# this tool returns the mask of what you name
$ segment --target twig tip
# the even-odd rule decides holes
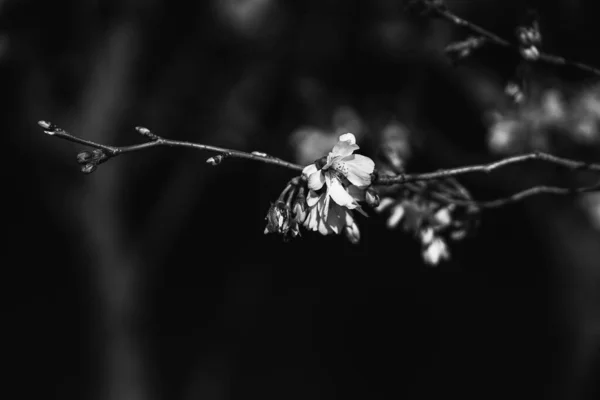
[[[140,134],[144,135],[148,135],[150,132],[150,130],[148,128],[140,126],[138,126],[135,128]]]
[[[45,133],[52,135],[56,133],[56,129],[57,129],[56,125],[55,125],[50,122],[42,120],[38,121],[38,123],[39,126],[44,129]]]
[[[151,140],[156,141],[160,139],[160,137],[155,134],[149,129],[145,127],[141,126],[136,126],[135,128],[138,133],[150,139]]]

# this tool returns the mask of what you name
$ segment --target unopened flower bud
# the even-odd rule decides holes
[[[38,120],[38,125],[43,128],[45,133],[49,135],[54,135],[59,129],[56,125],[50,122],[41,120],[39,122]]]
[[[265,219],[267,220],[267,225],[264,231],[265,234],[274,232],[282,234],[286,234],[290,227],[290,214],[289,209],[285,203],[281,201],[278,201],[272,204]]]
[[[136,131],[142,135],[154,141],[158,140],[159,138],[158,136],[151,132],[148,128],[140,126],[136,126],[138,127],[135,127]]]
[[[150,131],[149,129],[141,126],[138,126],[135,128],[138,132],[139,133],[143,135],[146,135],[151,132]]]
[[[306,207],[305,201],[301,201],[297,199],[294,203],[293,207],[294,219],[299,223],[303,223],[307,216]]]
[[[211,157],[206,160],[207,163],[213,166],[215,166],[219,165],[222,161],[224,157],[223,155],[216,155],[218,156]]]
[[[55,125],[50,122],[42,120],[40,120],[39,122],[38,120],[38,125],[43,128],[43,129],[52,131],[56,129]]]
[[[89,174],[93,172],[98,167],[94,164],[90,163],[88,163],[81,168],[81,171],[86,174]]]
[[[109,157],[103,149],[94,149],[92,152],[92,162],[96,165],[98,165],[106,161]]]
[[[378,194],[375,190],[376,189],[368,188],[365,194],[365,200],[368,205],[375,208],[379,206],[380,202],[380,198]]]
[[[90,161],[91,161],[93,157],[92,153],[88,151],[83,151],[85,152],[82,152],[77,155],[77,162],[80,164],[86,164]]]

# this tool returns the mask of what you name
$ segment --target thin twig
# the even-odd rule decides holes
[[[434,2],[428,4],[433,14],[457,26],[464,28],[485,38],[490,42],[502,47],[508,48],[519,51],[519,45],[511,42],[497,35],[482,27],[464,19],[449,11],[446,7]],[[551,64],[561,66],[568,66],[588,72],[600,77],[600,69],[591,66],[580,62],[572,61],[568,60],[563,57],[542,52],[540,52],[537,60]]]
[[[583,170],[596,171],[600,172],[600,164],[589,163],[556,156],[547,153],[537,152],[533,152],[527,154],[515,156],[486,164],[468,166],[456,168],[440,170],[428,173],[406,174],[400,174],[396,176],[391,176],[377,175],[373,182],[374,184],[383,185],[388,185],[408,182],[434,180],[446,178],[471,173],[489,173],[496,169],[509,165],[524,162],[530,160],[540,160],[567,168],[571,170]]]
[[[476,206],[480,208],[498,208],[503,206],[521,201],[525,198],[540,194],[545,194],[568,195],[595,192],[600,191],[600,183],[589,186],[574,188],[569,188],[550,186],[536,186],[516,193],[507,197],[488,201],[475,201],[451,198],[437,192],[434,197],[449,204],[455,204],[461,206]]]
[[[46,121],[39,121],[38,123],[44,130],[48,134],[56,137],[62,139],[102,150],[107,153],[108,158],[113,157],[123,154],[147,149],[152,147],[163,146],[191,148],[201,150],[211,151],[223,154],[227,157],[247,159],[280,166],[299,171],[303,170],[303,166],[282,160],[272,156],[257,152],[251,153],[208,145],[184,141],[171,140],[160,137],[153,134],[149,135],[149,131],[145,128],[138,127],[137,130],[145,136],[153,140],[141,144],[119,147],[101,144],[87,140],[81,138],[73,135],[51,123]]]

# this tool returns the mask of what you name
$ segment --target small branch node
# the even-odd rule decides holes
[[[148,138],[153,141],[158,141],[161,139],[158,135],[154,134],[151,130],[145,127],[139,126],[135,127],[135,128],[138,133]]]
[[[83,166],[82,165],[81,171],[85,174],[89,174],[96,170],[97,166],[94,164],[90,163]]]
[[[226,156],[228,154],[221,154],[214,156],[207,159],[206,162],[207,163],[213,166],[216,166],[220,164]]]

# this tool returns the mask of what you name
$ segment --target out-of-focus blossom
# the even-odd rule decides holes
[[[427,264],[432,265],[437,265],[440,261],[445,260],[449,260],[450,256],[447,245],[443,239],[438,237],[434,237],[430,243],[424,246],[423,253],[423,259]]]
[[[553,152],[560,148],[560,144],[587,146],[600,143],[600,85],[583,91],[577,95],[568,98],[559,90],[554,88],[550,89],[541,89],[537,88],[526,98],[511,109],[490,112],[488,142],[491,150],[497,153],[512,154],[534,150],[549,151]]]
[[[407,127],[396,121],[394,121],[387,124],[381,131],[381,153],[387,163],[397,172],[402,171],[411,154],[410,132]],[[395,172],[389,171],[393,174]]]
[[[214,2],[218,17],[229,26],[243,35],[252,37],[261,31],[261,29],[275,25],[273,22],[277,22],[279,15],[274,11],[277,11],[277,4],[272,0],[220,0]]]
[[[379,213],[388,212],[386,224],[389,229],[393,229],[399,226],[405,231],[412,234],[422,243],[422,255],[424,262],[430,265],[438,265],[441,261],[450,259],[450,252],[446,239],[458,240],[463,239],[467,233],[468,225],[466,221],[462,221],[456,214],[456,206],[451,204],[441,207],[436,203],[420,197],[395,198],[387,196],[382,198],[380,204],[375,210]]]
[[[351,106],[339,106],[333,113],[332,119],[333,131],[336,136],[340,135],[346,132],[353,132],[354,135],[360,138],[365,128],[362,120],[356,111]]]
[[[437,236],[432,228],[428,227],[421,230],[420,235],[423,250],[422,251],[423,260],[430,265],[437,265],[442,260],[447,260],[451,257],[446,243],[441,237]]]
[[[337,136],[325,130],[314,127],[306,126],[298,129],[292,134],[290,140],[291,144],[295,150],[295,159],[297,163],[305,165],[310,163],[330,150],[334,146],[337,141]]]
[[[433,216],[433,220],[437,226],[441,226],[443,227],[447,226],[451,223],[452,219],[450,213],[450,208],[448,207],[444,207],[437,211]]]
[[[290,139],[290,145],[295,149],[295,161],[300,164],[306,165],[325,154],[332,149],[337,142],[340,135],[347,132],[352,132],[358,141],[364,135],[365,129],[365,125],[362,119],[356,110],[349,106],[345,105],[340,105],[331,111],[331,124],[325,127],[307,126],[300,127],[291,134]],[[325,90],[318,82],[311,79],[305,78],[300,81],[301,90],[301,96],[307,104],[323,103],[322,94]],[[320,108],[318,112],[323,112]]]
[[[573,134],[577,140],[585,144],[596,142],[600,142],[600,87],[597,87],[593,90],[589,90],[580,97],[576,103],[573,114],[570,119],[573,121]]]
[[[405,214],[405,208],[403,204],[396,204],[393,208],[387,221],[387,224],[388,228],[392,229],[396,227],[398,225],[402,218]]]

